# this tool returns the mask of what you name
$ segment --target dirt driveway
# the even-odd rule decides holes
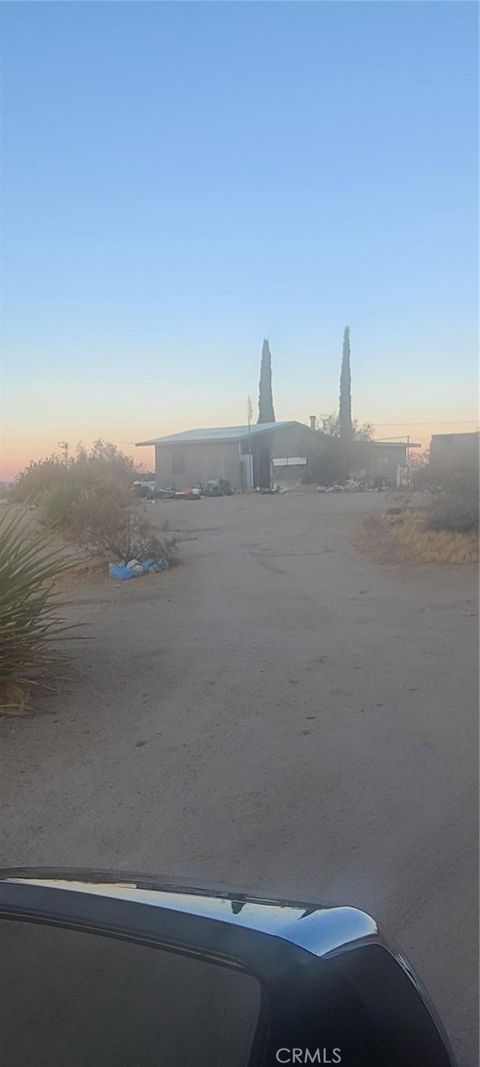
[[[437,1001],[464,1067],[476,1063],[474,1041],[476,729],[476,591],[474,566],[374,564],[353,546],[361,516],[386,505],[380,494],[324,495],[306,493],[271,497],[242,497],[151,505],[185,533],[180,568],[116,586],[110,579],[73,590],[70,614],[89,623],[93,640],[76,645],[67,684],[31,719],[2,721],[3,864],[82,865],[140,869],[332,903],[353,903],[371,912],[408,953]]]

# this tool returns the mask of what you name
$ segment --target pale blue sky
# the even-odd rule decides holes
[[[302,418],[336,409],[343,326],[351,325],[354,414],[377,424],[377,437],[411,432],[414,422],[426,424],[424,438],[449,420],[472,430],[476,412],[476,335],[477,103],[476,6],[472,3],[16,3],[3,5],[3,263],[4,417],[13,466],[51,450],[59,439],[89,441],[100,434],[127,448],[133,440],[195,426],[245,422],[247,393],[255,402],[262,337],[270,338],[277,418]]]

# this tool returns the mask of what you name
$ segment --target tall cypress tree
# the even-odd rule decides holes
[[[273,403],[272,384],[271,357],[268,340],[264,339],[262,349],[262,353],[259,386],[259,412],[257,424],[275,422],[275,415]]]
[[[348,326],[344,329],[343,348],[340,381],[339,416],[339,423],[340,437],[346,440],[351,440],[352,436],[351,390],[350,347],[350,331]]]

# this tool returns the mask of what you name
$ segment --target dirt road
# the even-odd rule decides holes
[[[57,696],[41,702],[42,713],[31,719],[2,721],[3,864],[84,865],[139,869],[326,902],[355,904],[371,912],[407,952],[438,1003],[463,1067],[476,1063],[474,1038],[476,729],[476,595],[474,566],[376,565],[353,547],[361,515],[386,505],[381,495],[304,495],[219,499],[158,505],[158,512],[186,532],[180,568],[116,586],[110,581],[76,588],[69,612],[89,623],[93,640],[76,645],[68,682]]]

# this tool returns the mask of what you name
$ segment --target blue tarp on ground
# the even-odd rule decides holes
[[[120,581],[132,579],[138,576],[137,572],[131,567],[114,564],[109,564],[109,572],[111,576]],[[156,561],[150,560],[142,561],[141,565],[143,569],[143,573],[150,572],[157,573],[168,569],[170,563],[165,559],[160,559]]]

